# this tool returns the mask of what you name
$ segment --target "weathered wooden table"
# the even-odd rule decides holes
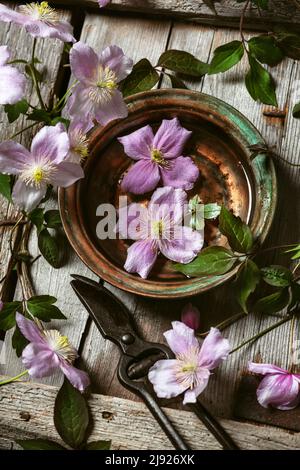
[[[100,12],[95,0],[81,2],[68,0],[63,2],[71,7],[60,10],[62,16],[74,24],[77,37],[99,50],[110,44],[117,44],[136,61],[146,56],[153,64],[164,50],[173,48],[191,52],[204,61],[209,61],[213,50],[218,46],[239,37],[237,29],[229,29],[225,25],[235,26],[238,22],[238,7],[234,1],[222,1],[216,5],[220,15],[216,18],[202,1],[194,0],[182,1],[172,0],[149,0],[144,2],[117,0],[106,10]],[[80,352],[82,362],[92,379],[91,409],[94,420],[93,438],[110,438],[114,449],[171,449],[171,445],[145,407],[137,398],[120,386],[115,373],[118,356],[116,347],[103,339],[89,319],[87,313],[70,288],[70,272],[93,276],[74,254],[70,253],[68,264],[60,270],[53,269],[41,258],[33,265],[32,276],[37,294],[51,294],[58,298],[58,304],[69,320],[58,325]],[[285,367],[289,358],[290,327],[288,323],[250,346],[231,356],[213,375],[201,398],[215,415],[221,417],[223,423],[243,449],[300,449],[300,435],[280,428],[233,421],[232,417],[236,390],[248,360],[260,357],[266,362],[273,362]],[[284,158],[290,162],[300,162],[300,122],[291,117],[291,107],[300,91],[300,64],[292,60],[286,60],[272,71],[278,84],[279,109],[287,110],[286,118],[266,117],[262,111],[267,108],[254,102],[248,94],[244,85],[242,71],[246,64],[242,63],[231,72],[221,75],[206,76],[201,82],[188,84],[190,88],[202,91],[225,100],[246,115],[261,132],[268,143]],[[13,439],[31,436],[59,438],[54,428],[52,416],[55,393],[62,380],[62,376],[54,376],[40,383],[22,382],[0,388],[0,448],[17,447]],[[272,245],[299,242],[300,230],[300,214],[299,207],[300,193],[299,170],[281,161],[277,163],[279,198],[276,220],[267,243]],[[171,320],[178,319],[185,301],[157,301],[137,297],[112,288],[126,304],[134,316],[138,329],[146,339],[162,341],[162,332],[169,328]],[[65,60],[62,42],[46,40],[39,42],[37,55],[47,61],[47,78],[42,87],[44,100],[49,100],[54,86],[58,93],[65,88],[69,78],[69,69],[63,66]],[[228,296],[226,288],[222,287],[214,291],[192,299],[201,311],[203,330],[238,311],[238,307]],[[167,412],[194,449],[212,449],[220,447],[191,413],[169,408]],[[275,318],[251,315],[224,331],[233,346],[273,323]],[[14,25],[0,24],[0,44],[6,44],[20,56],[29,57],[31,46],[30,37]],[[12,376],[23,369],[10,345],[11,334],[7,333],[1,356],[1,374]],[[0,277],[4,276],[10,262],[9,239],[10,228],[1,227],[0,232],[1,254]],[[292,11],[292,2],[274,1],[277,6],[276,21],[300,23],[300,14]],[[20,285],[4,282],[2,286],[2,297],[6,300],[20,297]],[[0,202],[1,219],[16,217],[15,209],[2,198]],[[264,29],[266,23],[253,14],[246,22],[253,29]],[[0,139],[4,140],[13,131],[6,126],[6,117],[1,115]],[[29,131],[19,139],[25,145],[30,142],[33,134]],[[164,404],[173,408],[180,402],[172,399]],[[15,132],[25,124],[20,118],[14,127]],[[36,241],[33,236],[31,251],[36,251]],[[269,254],[269,262],[281,261]],[[56,207],[56,201],[49,201],[49,207]],[[83,4],[96,9],[84,10]],[[31,102],[37,101],[32,93]],[[145,15],[145,11],[157,16]]]

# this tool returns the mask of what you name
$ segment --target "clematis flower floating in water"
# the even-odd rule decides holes
[[[192,188],[199,175],[199,170],[191,158],[182,156],[182,152],[185,144],[191,135],[191,132],[183,128],[180,124],[177,118],[170,120],[163,120],[161,125],[154,136],[152,128],[148,125],[128,135],[117,139],[123,144],[126,154],[137,161],[130,169],[124,178],[122,184],[123,190],[138,194],[146,193],[155,189],[160,182],[165,186],[170,186],[187,190]]]
[[[200,326],[200,313],[197,307],[190,303],[188,303],[183,309],[181,315],[181,321],[190,328],[194,330],[198,330]]]
[[[11,141],[7,141],[0,144],[0,172],[7,174],[17,175],[18,179],[14,186],[12,196],[14,203],[22,209],[29,212],[37,206],[45,195],[47,189],[47,185],[51,184],[55,187],[67,187],[84,176],[83,170],[79,164],[66,161],[70,148],[69,139],[63,125],[60,123],[55,126],[47,126],[41,129],[33,139],[30,151],[18,143]]]
[[[88,157],[88,141],[87,134],[93,125],[89,120],[84,121],[78,118],[71,121],[68,130],[68,134],[70,146],[70,149],[67,157],[67,161],[75,163],[79,163],[84,160]]]
[[[74,42],[76,41],[73,35],[73,29],[70,23],[64,20],[60,19],[58,12],[56,10],[49,6],[48,2],[42,1],[41,3],[33,2],[23,5],[18,6],[16,10],[11,9],[0,3],[0,21],[9,22],[25,27],[26,31],[34,37],[48,38],[57,38],[64,42]]]
[[[76,368],[72,364],[74,360],[78,357],[76,350],[71,346],[66,336],[62,336],[57,330],[44,330],[37,325],[34,321],[27,319],[22,315],[17,312],[16,317],[17,324],[24,337],[30,342],[23,351],[22,356],[22,361],[24,365],[28,370],[28,374],[32,377],[41,378],[49,376],[53,374],[55,370],[60,369],[68,379],[74,387],[82,391],[89,385],[90,381],[87,373]]]
[[[191,262],[203,246],[203,234],[193,230],[189,227],[182,226],[184,215],[184,211],[187,204],[187,195],[183,190],[170,187],[158,188],[153,194],[147,208],[141,205],[136,203],[120,208],[119,213],[119,220],[116,229],[123,238],[137,240],[128,248],[126,261],[124,268],[131,273],[138,273],[142,278],[146,278],[151,270],[160,251],[167,259],[185,264]]]
[[[26,82],[25,76],[14,67],[6,63],[10,60],[10,53],[7,46],[0,46],[0,104],[4,105],[7,104],[14,104],[21,100],[24,96],[25,92]]]
[[[118,83],[124,79],[131,71],[133,66],[133,61],[125,55],[120,47],[114,46],[110,46],[106,48],[98,55],[91,47],[81,42],[77,42],[72,48],[70,54],[70,62],[72,73],[78,81],[74,88],[73,92],[68,101],[67,107],[69,113],[72,118],[79,116],[82,118],[92,120],[96,119],[100,124],[104,125],[113,120],[119,118],[124,118],[129,114],[121,92],[118,89]]]
[[[250,362],[248,368],[250,372],[266,376],[261,382],[257,390],[257,397],[259,404],[265,408],[269,406],[283,410],[289,410],[294,408],[300,403],[300,374],[293,374],[281,368],[271,364],[263,364]]]
[[[211,328],[210,332],[204,340],[201,346],[193,330],[181,322],[177,321],[172,322],[172,329],[164,333],[166,339],[169,346],[175,355],[175,359],[160,360],[156,362],[149,371],[148,377],[153,386],[158,397],[163,398],[171,398],[184,393],[184,397],[183,404],[196,402],[198,396],[207,386],[211,372],[210,371],[216,368],[221,362],[227,358],[230,350],[230,346],[228,340],[223,338],[219,330],[215,328]]]

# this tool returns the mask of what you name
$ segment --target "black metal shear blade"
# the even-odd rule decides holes
[[[112,341],[121,349],[122,353],[118,367],[118,379],[122,385],[142,397],[149,409],[176,449],[188,450],[189,448],[174,427],[152,394],[147,380],[148,370],[158,359],[170,359],[174,357],[172,351],[166,346],[162,344],[144,341],[137,335],[132,324],[131,315],[123,304],[108,290],[102,285],[82,276],[73,275],[74,280],[71,281],[71,285],[79,298],[89,313],[103,337]],[[239,449],[231,438],[218,422],[214,419],[204,407],[199,402],[190,406],[195,413],[221,444],[224,449]]]

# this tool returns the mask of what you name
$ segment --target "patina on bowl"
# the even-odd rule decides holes
[[[222,276],[187,278],[183,275],[174,271],[171,262],[160,256],[148,279],[144,280],[137,275],[127,273],[123,268],[130,241],[116,239],[99,240],[96,235],[96,227],[100,219],[96,214],[97,208],[100,204],[111,203],[118,207],[119,196],[123,194],[120,186],[123,176],[134,162],[125,155],[122,145],[118,142],[117,137],[126,135],[143,126],[150,124],[154,130],[159,126],[162,120],[178,117],[182,125],[193,132],[183,154],[192,156],[200,171],[200,178],[193,190],[189,192],[190,198],[197,193],[204,203],[213,202],[223,203],[249,224],[260,243],[264,240],[269,230],[274,212],[276,200],[276,179],[273,163],[266,154],[260,154],[251,162],[249,146],[256,145],[264,146],[265,142],[252,124],[239,112],[219,99],[200,93],[186,90],[162,89],[137,94],[127,99],[129,114],[126,119],[115,121],[103,128],[97,127],[92,131],[90,139],[90,155],[84,166],[86,177],[70,187],[59,191],[60,210],[64,228],[71,244],[78,255],[87,266],[104,280],[122,289],[145,296],[161,298],[183,297],[198,294],[224,282],[234,275],[237,268]],[[205,231],[205,240],[207,244],[226,244],[226,239],[220,235],[216,222],[208,222]],[[131,195],[131,200],[144,201],[144,197],[135,197]]]

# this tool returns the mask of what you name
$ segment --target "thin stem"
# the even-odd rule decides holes
[[[293,362],[293,348],[295,332],[295,325],[296,319],[295,315],[293,315],[291,323],[290,332],[290,338],[289,351],[291,360],[290,369],[291,373],[292,373],[294,365]]]
[[[250,0],[247,0],[241,14],[240,21],[239,29],[241,38],[243,43],[243,46],[248,53],[246,45],[246,40],[244,35],[243,30],[245,15],[250,3]]]
[[[37,38],[34,38],[33,44],[33,48],[32,53],[31,62],[29,65],[29,67],[34,85],[36,90],[41,107],[45,110],[46,108],[42,98],[40,89],[37,77],[36,78],[35,65],[34,66],[35,58],[35,53],[37,41]]]
[[[57,103],[53,109],[53,111],[57,111],[60,110],[61,105],[63,105],[62,108],[63,108],[65,104],[64,102],[66,99],[70,94],[72,90],[78,82],[78,80],[75,80],[73,84],[69,87],[63,96]]]
[[[271,154],[276,158],[282,161],[292,167],[300,168],[300,164],[295,164],[297,163],[290,162],[284,158],[279,155],[275,153]]]
[[[223,330],[229,326],[230,326],[238,321],[242,318],[248,315],[244,312],[240,312],[230,317],[216,325],[215,328],[217,328],[222,331]],[[197,335],[197,336],[202,337],[204,337],[208,335],[209,331],[206,331],[206,332],[198,334]]]
[[[39,124],[38,122],[33,122],[35,123],[31,124],[17,132],[9,137],[7,140],[11,140],[13,139],[24,132]]]
[[[19,379],[27,374],[28,374],[28,370],[26,370],[16,376],[5,380],[0,382],[0,386],[3,385],[11,383],[18,380]]]
[[[0,221],[0,227],[5,226],[11,226],[15,225],[17,221],[12,219],[8,219]],[[21,224],[25,224],[26,223],[25,219],[23,222],[22,219],[19,223],[21,226]]]
[[[267,328],[256,335],[250,338],[242,343],[231,351],[230,354],[231,354],[239,350],[248,344],[262,337],[271,331],[282,325],[286,323],[292,319],[292,315],[291,317],[290,315],[283,318],[283,319]]]

